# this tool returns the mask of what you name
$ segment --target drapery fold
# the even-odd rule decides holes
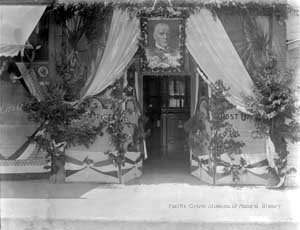
[[[99,94],[101,92],[110,85],[117,79],[122,76],[123,72],[133,57],[136,52],[138,48],[138,44],[137,44],[140,32],[139,24],[139,20],[135,17],[130,17],[130,16],[127,10],[118,9],[114,9],[114,11],[109,33],[104,52],[100,61],[98,67],[95,68],[95,71],[90,77],[82,91],[82,98]]]
[[[214,17],[210,11],[206,9],[202,9],[194,14],[193,14],[187,19],[186,34],[186,46],[192,56],[212,84],[221,79],[226,87],[230,87],[229,91],[230,95],[227,99],[239,110],[243,112],[247,112],[245,106],[243,96],[252,96],[254,84],[243,64],[224,28],[217,16]]]
[[[44,12],[46,8],[46,5],[30,6],[18,5],[1,5],[0,8],[0,56],[16,56],[25,46],[25,44],[36,25]]]

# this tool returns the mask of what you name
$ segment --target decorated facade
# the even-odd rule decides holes
[[[208,184],[266,185],[281,186],[289,174],[293,174],[296,169],[287,165],[288,153],[287,141],[297,142],[299,138],[299,127],[295,115],[297,111],[296,97],[291,86],[295,76],[287,64],[286,23],[289,14],[297,12],[294,8],[282,1],[254,3],[250,1],[223,1],[219,3],[208,1],[127,1],[106,1],[44,0],[37,5],[34,1],[15,2],[1,1],[1,37],[0,52],[1,60],[0,163],[2,179],[49,178],[56,182],[92,181],[107,183],[125,183],[143,175],[143,164],[150,160],[166,160],[187,162],[191,175]]]

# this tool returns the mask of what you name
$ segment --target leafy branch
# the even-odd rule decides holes
[[[276,65],[276,60],[270,56],[269,56],[263,67],[258,71],[255,77],[256,81],[256,87],[253,91],[255,96],[249,97],[245,97],[245,101],[249,111],[253,112],[256,128],[257,128],[255,132],[257,136],[270,137],[275,146],[275,150],[278,155],[278,158],[274,159],[276,167],[275,169],[270,168],[270,170],[276,177],[281,178],[295,170],[287,170],[287,157],[289,153],[287,148],[288,142],[294,143],[300,141],[300,125],[296,115],[299,114],[299,108],[297,105],[297,100],[295,96],[295,92],[292,88],[294,80],[294,75],[291,69],[279,70]]]

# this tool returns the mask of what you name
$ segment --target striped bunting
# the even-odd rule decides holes
[[[84,181],[85,176],[90,177],[89,175],[92,175],[90,170],[99,173],[99,179],[93,178],[100,181],[101,183],[104,179],[106,183],[109,178],[100,177],[100,175],[113,177],[117,179],[119,177],[118,168],[114,163],[112,158],[105,156],[108,158],[98,161],[92,160],[96,156],[88,155],[86,152],[87,156],[82,160],[76,158],[66,154],[66,165],[65,163],[66,176],[67,178],[71,176],[73,177],[69,181],[78,181],[76,180]],[[126,178],[130,180],[138,176],[136,175],[141,175],[142,169],[142,163],[143,157],[140,152],[127,152],[124,159],[125,163],[120,172],[122,176],[127,176]],[[80,178],[76,179],[76,173],[81,173],[80,174]],[[85,171],[86,175],[79,172]]]
[[[245,173],[248,173],[259,178],[267,181],[270,177],[267,170],[268,166],[268,162],[266,158],[264,159],[259,161],[251,164],[246,164],[244,167]],[[211,178],[213,177],[213,173],[209,170],[206,169],[202,167],[202,163],[207,164],[208,164],[208,156],[197,156],[191,153],[191,174],[201,179],[201,175],[196,173],[199,168],[200,168],[206,172]],[[240,167],[240,165],[231,163],[230,162],[226,162],[223,160],[218,160],[217,165],[217,171],[215,175],[216,181],[216,183],[221,179],[232,175],[228,172],[223,171],[224,167]],[[239,176],[243,178],[243,174]]]

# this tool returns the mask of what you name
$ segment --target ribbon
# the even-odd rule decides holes
[[[222,160],[218,159],[216,163],[217,165],[217,173],[223,173],[224,175],[224,168],[226,167],[239,168],[243,168],[247,171],[251,172],[255,174],[266,174],[267,172],[268,163],[267,159],[262,160],[251,164],[246,164],[243,166],[237,164],[226,162]],[[200,157],[198,157],[192,154],[192,160],[194,160],[201,164],[208,164],[209,162],[209,155],[204,155]]]

